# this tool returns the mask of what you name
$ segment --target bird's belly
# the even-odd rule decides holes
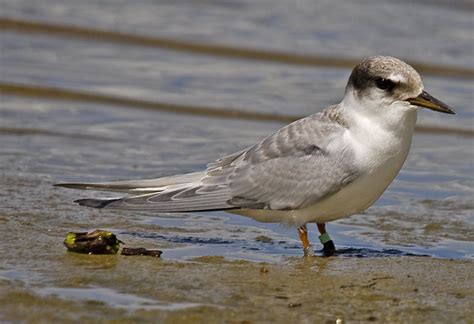
[[[305,208],[293,210],[248,209],[235,210],[230,212],[250,217],[262,222],[278,222],[293,226],[300,226],[307,223],[312,222],[322,223],[350,216],[364,210],[373,204],[382,194],[396,176],[401,168],[408,154],[408,150],[382,163],[378,166],[334,194],[312,205]]]
[[[347,217],[364,210],[371,206],[383,193],[397,175],[401,165],[398,167],[384,168],[360,178],[326,199],[304,209],[295,211],[296,217],[299,221],[324,223],[341,218]]]

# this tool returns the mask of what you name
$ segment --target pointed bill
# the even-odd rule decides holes
[[[437,111],[449,114],[455,114],[455,113],[449,106],[435,98],[425,91],[422,91],[422,92],[418,97],[406,100],[409,102],[413,105],[426,108]]]

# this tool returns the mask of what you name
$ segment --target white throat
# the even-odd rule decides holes
[[[375,100],[371,98],[357,97],[352,89],[347,89],[343,100],[341,106],[348,121],[349,128],[355,135],[358,134],[370,136],[374,136],[380,132],[385,132],[397,137],[412,137],[417,118],[416,108],[403,101],[388,102],[387,100]]]
[[[348,130],[345,136],[345,140],[348,145],[354,149],[355,157],[355,162],[368,173],[374,173],[382,172],[382,176],[391,182],[403,164],[408,154],[410,148],[416,120],[416,109],[408,109],[404,103],[383,104],[375,102],[369,98],[366,100],[361,100],[353,95],[351,91],[347,91],[341,105],[348,123]],[[382,169],[387,168],[386,173]]]

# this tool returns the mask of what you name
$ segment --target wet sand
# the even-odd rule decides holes
[[[257,322],[292,323],[335,323],[338,318],[347,323],[362,322],[417,323],[470,323],[473,317],[474,262],[467,260],[443,260],[426,257],[412,257],[350,258],[343,257],[321,258],[288,258],[279,264],[257,263],[237,260],[233,261],[218,256],[197,258],[184,262],[160,260],[142,257],[96,256],[65,254],[63,258],[65,266],[56,270],[55,277],[49,288],[30,286],[21,280],[0,280],[0,300],[2,320],[35,322],[42,321],[71,321],[94,322],[98,320],[135,322],[158,321],[169,323],[252,323]],[[117,281],[127,284],[127,293],[122,293]]]

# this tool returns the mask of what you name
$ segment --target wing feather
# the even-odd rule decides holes
[[[237,197],[239,202],[251,201],[267,208],[280,210],[304,208],[313,204],[336,192],[359,175],[358,171],[352,163],[353,159],[353,153],[349,147],[343,145],[341,139],[346,129],[343,125],[327,120],[323,114],[316,114],[294,122],[245,151],[223,159],[223,166],[218,163],[212,164],[202,182],[207,183],[225,183],[230,189],[232,197]]]
[[[344,146],[341,139],[347,130],[343,124],[329,119],[327,113],[319,113],[299,120],[283,128],[252,147],[221,158],[209,164],[206,171],[150,180],[126,181],[90,184],[59,184],[65,187],[85,189],[123,191],[131,193],[142,192],[141,195],[108,200],[92,199],[83,199],[76,201],[82,205],[99,208],[144,209],[165,212],[179,212],[246,208],[283,210],[305,208],[333,194],[358,177],[359,173],[353,163],[353,153],[349,146]]]
[[[86,190],[108,191],[127,192],[133,193],[139,192],[143,193],[148,192],[154,192],[163,190],[163,188],[171,186],[176,187],[180,185],[187,185],[190,183],[198,182],[207,174],[201,171],[193,173],[183,174],[153,179],[139,180],[132,180],[118,181],[94,183],[63,183],[55,184],[54,186]]]

